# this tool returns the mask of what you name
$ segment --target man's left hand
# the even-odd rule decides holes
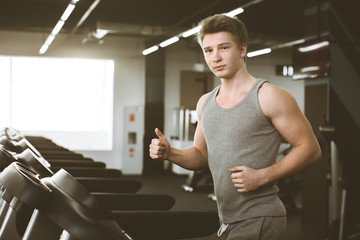
[[[234,185],[238,192],[247,192],[255,190],[264,184],[265,184],[265,180],[262,169],[256,170],[246,166],[236,166],[228,169],[231,173],[231,175],[232,181]]]

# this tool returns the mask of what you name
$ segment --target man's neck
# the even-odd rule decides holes
[[[238,74],[234,75],[234,77],[230,79],[221,79],[221,83],[222,83],[221,87],[224,92],[227,93],[232,93],[241,91],[242,92],[248,90],[252,86],[256,79],[256,78],[251,75],[246,71],[242,71],[244,72],[239,72]]]

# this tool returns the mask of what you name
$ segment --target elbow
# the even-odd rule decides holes
[[[315,163],[319,161],[322,157],[322,151],[319,145],[317,145],[317,146],[314,150],[312,155],[313,157],[312,156],[313,163]]]
[[[196,166],[195,165],[193,170],[198,171],[208,169],[209,167],[208,163],[207,158],[202,159],[201,162],[200,160]]]

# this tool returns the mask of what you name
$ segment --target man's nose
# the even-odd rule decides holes
[[[218,62],[221,61],[222,58],[220,52],[216,50],[215,49],[213,56],[213,60],[214,62]]]

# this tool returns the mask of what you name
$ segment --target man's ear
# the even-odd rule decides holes
[[[247,53],[247,45],[243,45],[240,50],[241,50],[241,57],[245,57]]]

